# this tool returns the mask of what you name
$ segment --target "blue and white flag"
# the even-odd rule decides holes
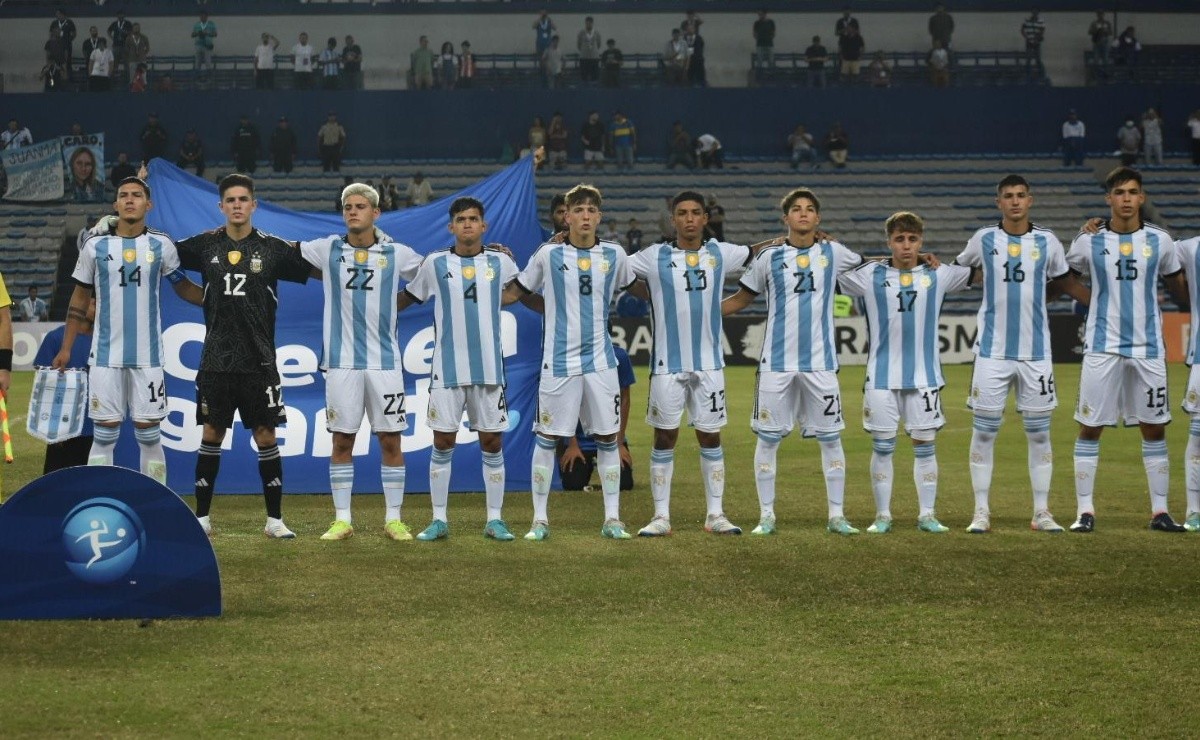
[[[27,416],[27,431],[30,436],[50,444],[58,443],[81,435],[86,417],[86,406],[88,394],[88,374],[86,369],[70,369],[60,372],[52,368],[37,368]]]
[[[6,149],[0,152],[0,160],[7,177],[8,185],[3,199],[14,201],[45,201],[62,199],[64,192],[64,170],[61,155],[61,141],[56,138],[41,143],[14,149]]]

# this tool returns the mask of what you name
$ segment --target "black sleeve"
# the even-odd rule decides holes
[[[203,271],[202,257],[203,247],[203,235],[197,235],[175,243],[182,269],[200,272]]]
[[[274,239],[275,250],[280,253],[280,268],[277,277],[280,280],[302,284],[306,283],[312,273],[313,266],[303,257],[298,243],[289,243],[281,239]]]

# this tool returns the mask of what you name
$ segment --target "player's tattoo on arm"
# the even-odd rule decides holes
[[[67,311],[67,317],[69,321],[76,321],[82,323],[86,322],[86,310],[71,304]]]

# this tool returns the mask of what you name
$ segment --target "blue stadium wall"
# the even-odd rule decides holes
[[[712,132],[733,157],[785,157],[785,136],[800,122],[820,138],[835,120],[843,123],[851,140],[851,156],[1005,153],[1053,153],[1067,108],[1075,108],[1087,125],[1089,151],[1112,152],[1120,123],[1153,105],[1165,118],[1166,149],[1179,152],[1190,148],[1184,123],[1200,99],[1200,85],[1085,88],[1030,87],[953,89],[912,88],[807,90],[803,88],[701,89],[339,92],[246,91],[157,94],[5,94],[3,108],[19,117],[39,139],[68,132],[71,124],[79,121],[87,131],[106,131],[110,161],[120,149],[139,157],[138,135],[150,111],[158,112],[169,132],[172,157],[187,128],[198,130],[210,160],[228,159],[230,137],[243,111],[259,126],[265,143],[279,116],[287,115],[299,138],[301,159],[316,158],[316,132],[329,111],[336,111],[348,134],[347,158],[498,158],[505,144],[520,145],[533,116],[563,112],[572,131],[571,151],[579,150],[577,131],[588,111],[597,109],[606,120],[616,108],[625,111],[638,126],[641,155],[653,158],[665,157],[667,131],[679,119],[694,136]]]

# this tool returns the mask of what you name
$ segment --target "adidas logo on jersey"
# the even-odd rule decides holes
[[[451,272],[447,271],[442,277],[442,279],[450,279],[454,276]]]
[[[1102,255],[1108,256],[1110,253],[1109,251],[1106,247],[1104,250],[1103,248]]]
[[[219,258],[218,257],[214,255],[211,260],[210,263],[215,264],[219,264],[220,262]]]
[[[992,256],[998,256],[999,252],[995,249],[993,248],[990,252],[991,257]]]
[[[569,267],[567,265],[563,264],[558,269],[563,272],[568,271],[569,271]]]

